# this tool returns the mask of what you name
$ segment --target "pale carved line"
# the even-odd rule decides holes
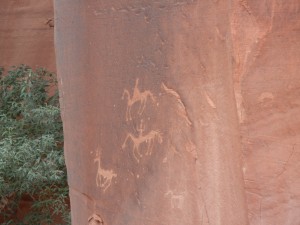
[[[101,167],[101,161],[100,150],[98,149],[96,153],[96,158],[94,159],[94,163],[97,163],[97,167],[96,182],[97,187],[103,188],[104,193],[111,185],[112,181],[113,178],[117,177],[117,174],[112,170],[106,170]]]
[[[180,96],[176,91],[172,89],[167,87],[163,82],[160,87],[168,94],[176,98],[176,100],[179,106],[179,111],[178,109],[177,114],[183,118],[188,126],[190,126],[193,124],[188,116],[185,105],[183,103]]]
[[[137,77],[135,84],[134,90],[133,91],[133,95],[131,96],[129,91],[126,89],[125,88],[123,94],[122,99],[124,99],[126,95],[127,97],[127,102],[126,117],[126,121],[132,120],[131,109],[134,104],[139,102],[140,104],[138,111],[139,116],[140,115],[144,112],[146,105],[148,97],[149,98],[155,103],[156,101],[154,95],[148,90],[141,92],[138,87],[139,80]]]
[[[125,149],[128,141],[131,140],[133,144],[133,150],[132,148],[134,158],[135,158],[137,162],[139,162],[139,158],[142,158],[142,154],[140,148],[141,144],[145,143],[147,144],[146,155],[151,155],[155,140],[159,143],[162,143],[162,133],[158,130],[152,130],[148,133],[145,135],[143,134],[145,129],[145,127],[142,119],[140,126],[137,130],[138,130],[138,135],[136,136],[131,133],[128,133],[122,145],[122,149]]]
[[[174,210],[174,208],[181,209],[183,208],[184,201],[185,199],[185,194],[187,193],[183,192],[179,192],[181,193],[175,192],[172,190],[168,190],[170,191],[166,192],[164,196],[167,197],[169,197],[171,201],[171,206]]]
[[[89,217],[88,221],[88,225],[103,225],[104,223],[102,219],[99,215],[95,214],[94,214],[90,217]]]

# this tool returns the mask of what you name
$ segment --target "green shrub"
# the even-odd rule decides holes
[[[23,65],[13,68],[5,75],[3,68],[0,68],[0,208],[1,216],[5,224],[54,224],[53,218],[58,217],[63,218],[63,224],[69,224],[68,187],[63,152],[63,136],[58,97],[57,84],[54,74],[50,73],[43,69],[38,69],[35,71],[26,66]],[[15,218],[21,199],[29,199],[32,203],[30,210],[24,218]]]

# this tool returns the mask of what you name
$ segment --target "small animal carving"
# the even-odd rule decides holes
[[[127,89],[124,90],[122,98],[123,100],[127,95],[127,104],[126,117],[126,121],[131,120],[132,120],[131,109],[134,104],[139,102],[140,104],[138,111],[139,116],[140,115],[143,113],[146,106],[147,100],[149,98],[153,101],[151,102],[155,102],[155,98],[153,94],[148,90],[141,92],[138,87],[139,79],[136,79],[136,81],[135,86],[133,92],[133,93],[132,97]]]
[[[147,148],[146,153],[146,155],[150,155],[152,152],[152,151],[155,139],[156,141],[157,139],[158,143],[162,143],[162,135],[160,131],[158,130],[153,130],[148,133],[145,135],[143,134],[145,129],[144,124],[142,119],[139,129],[137,129],[138,131],[138,136],[134,136],[134,135],[130,133],[128,134],[127,135],[123,143],[122,148],[123,149],[125,149],[128,141],[131,140],[133,144],[133,154],[138,163],[139,162],[139,158],[143,157],[142,156],[140,149],[140,147],[142,143],[146,143]]]
[[[104,193],[110,186],[113,178],[117,177],[117,173],[116,175],[113,170],[106,170],[101,168],[101,163],[100,154],[98,151],[96,154],[96,159],[95,157],[94,162],[98,164],[98,166],[96,178],[96,183],[97,187],[103,188]]]
[[[102,219],[99,215],[95,214],[94,214],[90,217],[89,217],[88,221],[88,225],[104,225],[104,223]]]
[[[173,209],[174,208],[182,209],[183,207],[185,192],[177,193],[175,193],[171,190],[166,193],[165,192],[165,197],[169,197],[171,201],[171,205]]]

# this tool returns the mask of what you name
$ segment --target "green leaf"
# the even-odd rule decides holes
[[[57,83],[55,75],[43,69],[32,70],[31,68],[25,65],[19,65],[11,68],[6,74],[3,68],[0,68],[0,199],[10,195],[8,203],[2,214],[6,220],[5,224],[32,224],[51,223],[52,219],[51,215],[57,214],[67,221],[63,224],[70,224],[69,208],[66,202],[68,202],[68,189],[62,144],[63,140],[62,122],[60,117],[60,113],[58,95],[58,90],[54,90],[54,95],[49,95],[50,86],[53,94],[53,89],[57,89]],[[19,205],[20,200],[25,198],[29,195],[33,205],[25,218],[19,220],[14,216]]]

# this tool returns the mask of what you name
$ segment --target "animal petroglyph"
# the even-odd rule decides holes
[[[153,94],[148,90],[141,92],[138,87],[139,79],[136,79],[135,86],[133,92],[133,93],[132,97],[127,89],[124,90],[122,98],[123,100],[127,95],[127,104],[126,117],[126,121],[131,120],[132,120],[131,110],[132,106],[136,103],[140,103],[138,111],[139,116],[140,115],[144,112],[146,105],[148,97],[149,98],[153,101],[151,102],[155,102],[155,98]]]
[[[165,197],[169,197],[171,201],[171,206],[173,209],[176,208],[181,209],[183,208],[185,192],[177,193],[175,193],[171,190],[169,190],[166,194],[165,192]]]
[[[117,177],[117,174],[114,173],[113,170],[106,170],[102,168],[101,167],[101,160],[99,150],[96,154],[96,159],[95,157],[94,162],[98,164],[97,172],[96,177],[96,183],[97,187],[103,188],[104,193],[110,186],[113,178]]]
[[[143,134],[145,129],[145,127],[143,121],[142,119],[140,126],[137,130],[138,130],[138,136],[134,136],[134,135],[130,133],[128,134],[127,135],[123,143],[122,148],[123,149],[125,149],[128,141],[131,140],[133,144],[133,154],[138,163],[140,158],[142,157],[141,150],[140,148],[141,144],[145,143],[147,148],[146,149],[146,155],[151,155],[155,140],[157,140],[158,143],[162,143],[162,135],[160,131],[158,130],[153,130],[148,133],[145,135]]]

